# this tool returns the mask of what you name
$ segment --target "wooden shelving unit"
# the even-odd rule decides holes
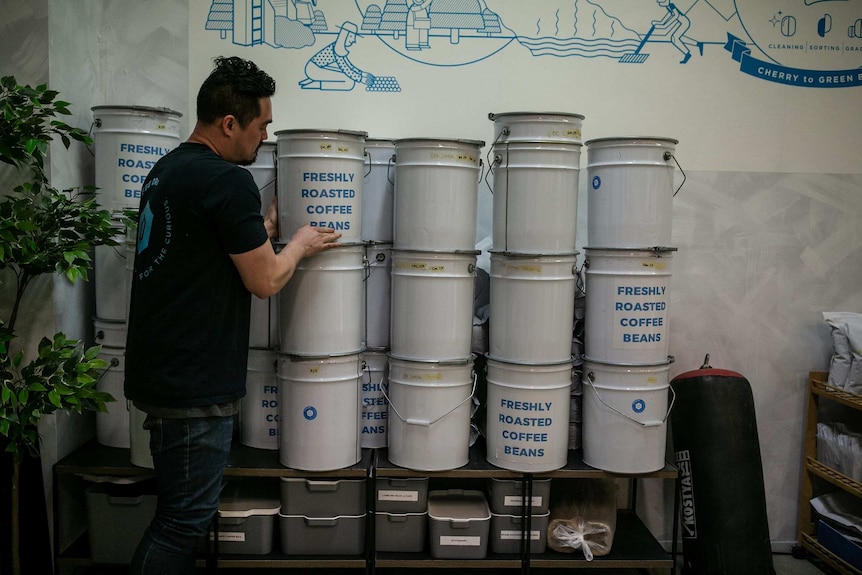
[[[816,532],[817,527],[810,502],[815,495],[815,476],[840,489],[862,499],[862,484],[818,461],[816,457],[817,428],[819,409],[821,399],[837,402],[862,412],[862,396],[849,393],[841,389],[827,384],[828,372],[820,371],[810,371],[808,382],[808,395],[802,466],[803,470],[800,491],[798,545],[806,551],[812,554],[842,575],[862,575],[862,569],[855,567],[834,554],[818,542]]]
[[[214,560],[199,559],[198,567],[257,569],[360,569],[370,574],[390,568],[495,569],[521,570],[522,574],[549,568],[579,569],[584,568],[642,568],[667,569],[673,575],[676,544],[670,553],[663,549],[632,509],[619,510],[612,552],[588,562],[579,553],[567,554],[550,551],[540,554],[489,554],[482,560],[436,560],[427,553],[383,553],[373,551],[373,537],[369,536],[366,556],[289,556],[275,552],[266,556],[244,555],[220,555]],[[254,449],[235,442],[225,477],[246,477],[363,478],[369,480],[369,493],[373,493],[373,481],[378,477],[428,477],[433,480],[474,482],[493,478],[532,481],[533,475],[498,468],[487,462],[481,447],[471,447],[469,463],[461,468],[438,472],[413,471],[391,464],[386,458],[386,450],[363,450],[361,462],[348,468],[324,472],[295,471],[280,464],[277,451]],[[102,446],[93,441],[67,456],[54,466],[55,498],[55,525],[64,508],[58,494],[63,492],[67,498],[77,489],[83,500],[83,484],[90,477],[144,478],[152,475],[152,470],[131,465],[128,450]],[[636,491],[636,483],[643,479],[677,480],[677,470],[669,464],[655,473],[635,476],[619,476],[592,468],[583,463],[580,451],[570,451],[568,465],[551,473],[536,474],[536,478],[625,478],[632,481]],[[87,532],[80,533],[72,544],[60,550],[60,534],[55,529],[55,566],[94,566],[89,554]],[[677,513],[675,508],[673,541],[676,541]],[[367,530],[373,536],[373,512]]]

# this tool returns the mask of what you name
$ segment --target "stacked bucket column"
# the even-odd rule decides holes
[[[391,277],[393,236],[394,170],[395,143],[390,139],[370,138],[366,140],[365,166],[362,203],[362,227],[361,236],[364,243],[368,270],[365,282],[363,373],[362,382],[361,442],[363,448],[381,448],[387,446],[388,428],[388,402],[385,395],[388,385],[388,354],[390,347]]]
[[[409,469],[431,471],[454,469],[468,464],[472,399],[475,392],[474,357],[471,352],[473,300],[477,253],[475,244],[478,186],[481,175],[480,151],[485,142],[475,140],[412,138],[395,141],[395,179],[389,373],[389,425],[388,458],[392,463]]]
[[[361,240],[361,202],[363,185],[365,132],[338,130],[287,130],[276,132],[280,245],[285,245],[296,231],[305,224],[334,228],[342,234],[340,247],[301,260],[291,280],[278,294],[279,351],[277,358],[279,437],[279,459],[283,466],[306,471],[327,471],[348,467],[360,461],[360,389],[362,340],[363,283],[365,277],[364,246]]]
[[[278,346],[278,297],[262,299],[253,296],[251,301],[246,389],[246,396],[241,400],[240,420],[240,440],[242,444],[258,449],[275,450],[279,449],[278,422],[278,387],[276,354]],[[245,168],[250,172],[259,191],[261,199],[261,215],[265,216],[276,194],[277,184],[277,146],[275,142],[262,142],[254,162]]]
[[[573,374],[572,343],[577,276],[575,251],[582,114],[514,112],[488,115],[494,123],[493,166],[493,247],[491,254],[489,348],[487,366],[487,413],[486,418],[487,460],[495,466],[519,472],[543,472],[558,469],[567,464],[570,406]]]
[[[588,161],[588,246],[585,250],[586,290],[583,431],[584,462],[591,466],[616,473],[650,473],[665,466],[666,424],[673,403],[669,396],[669,313],[671,265],[674,248],[670,247],[674,168],[675,139],[656,137],[597,138],[586,142]]]
[[[112,447],[129,448],[133,464],[151,467],[147,434],[140,425],[144,417],[137,417],[136,410],[124,397],[124,360],[130,291],[136,242],[136,228],[133,223],[139,207],[142,186],[147,175],[156,162],[179,144],[179,125],[180,113],[166,108],[103,105],[92,107],[95,154],[95,181],[100,206],[112,212],[115,246],[97,246],[95,250],[95,273],[96,315],[94,319],[94,341],[102,346],[101,358],[109,363],[98,384],[98,388],[111,394],[117,401],[109,403],[107,413],[98,413],[96,419],[97,442]],[[136,448],[142,446],[142,455],[136,458]]]

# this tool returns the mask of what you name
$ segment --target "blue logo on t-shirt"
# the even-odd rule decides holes
[[[148,246],[153,224],[153,213],[148,203],[141,211],[138,224],[137,249],[137,253],[140,253],[145,250]]]

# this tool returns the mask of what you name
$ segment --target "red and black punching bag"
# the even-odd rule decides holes
[[[681,482],[680,502],[683,557],[682,575],[774,575],[768,526],[762,465],[753,397],[749,382],[739,373],[710,367],[708,354],[700,369],[683,373],[671,380],[671,387],[676,397],[670,420],[673,448]]]

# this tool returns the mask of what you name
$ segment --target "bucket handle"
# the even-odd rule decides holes
[[[675,164],[682,174],[683,179],[679,186],[674,193],[672,197],[675,197],[680,190],[683,186],[687,178],[685,173],[675,156],[672,152],[666,151],[663,157],[665,161],[673,159]]]
[[[606,407],[612,411],[644,428],[649,427],[658,427],[666,422],[670,414],[675,402],[676,396],[675,392],[671,386],[668,387],[672,395],[671,401],[666,413],[662,420],[642,422],[632,418],[626,414],[619,411],[604,401],[596,388],[593,384],[594,377],[595,377],[593,372],[589,372],[586,378],[586,382],[593,390],[600,402]]]
[[[510,130],[508,126],[503,126],[497,137],[491,145],[486,156],[488,165],[489,166],[488,171],[485,175],[484,180],[486,185],[493,195],[493,188],[488,182],[488,176],[492,175],[494,166],[502,163],[502,156],[499,154],[495,154],[492,160],[491,155],[495,146],[499,143],[502,138],[507,136],[510,134]],[[488,118],[493,120],[493,113],[490,113]]]
[[[475,395],[478,379],[477,374],[473,371],[472,378],[472,389],[470,394],[456,405],[435,419],[433,420],[422,420],[410,418],[405,418],[400,414],[382,386],[381,387],[383,395],[391,409],[394,411],[398,418],[408,425],[416,425],[428,427],[438,422],[453,412],[466,402],[472,399]]]
[[[364,160],[363,164],[367,160],[368,169],[367,170],[364,174],[363,178],[365,178],[371,173],[372,169],[372,160],[370,154],[367,149],[364,152]]]
[[[368,384],[373,383],[371,377],[371,371],[370,366],[363,360],[362,371],[366,373]],[[383,383],[386,378],[386,374],[385,369],[381,371],[381,376],[379,384],[382,391],[385,389]],[[385,390],[384,393],[385,396]]]
[[[394,162],[395,164],[396,159],[396,155],[392,154],[388,162],[387,167],[387,178],[388,182],[394,186],[395,182],[392,175],[392,166]]]

